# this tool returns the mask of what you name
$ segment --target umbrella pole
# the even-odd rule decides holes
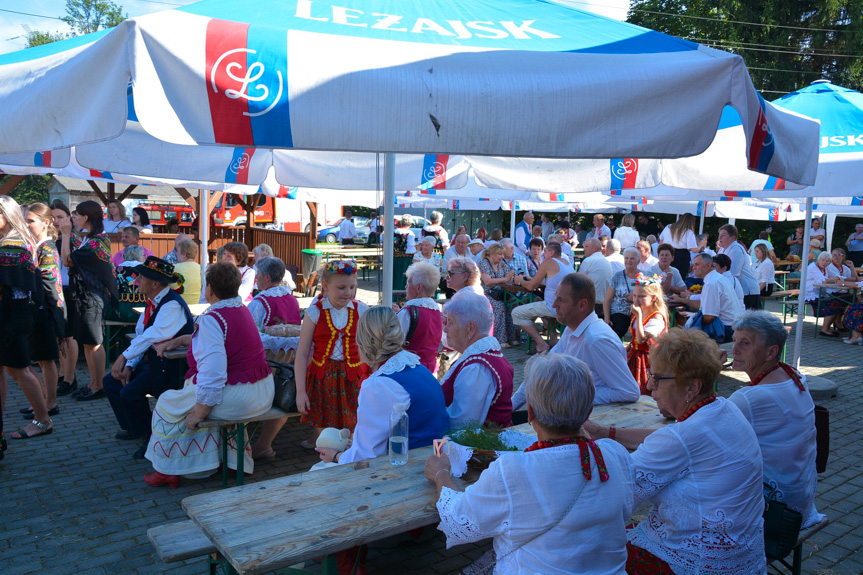
[[[805,312],[805,303],[810,234],[811,225],[804,225],[804,235],[803,250],[801,254],[801,274],[799,288],[798,304],[793,359],[792,366],[799,370],[800,354],[802,345],[803,323]],[[805,222],[811,222],[813,205],[813,199],[811,196],[806,199],[806,217]]]
[[[837,214],[826,214],[826,223],[825,227],[827,231],[826,234],[826,251],[832,252],[832,244],[835,228],[835,223],[837,218]]]
[[[206,270],[209,258],[208,247],[209,225],[209,205],[208,207],[209,194],[209,190],[199,190],[198,220],[199,224],[199,233],[201,244],[201,276],[202,295],[206,282]]]
[[[511,200],[511,216],[510,229],[510,233],[509,237],[514,241],[515,230],[516,224],[515,220],[516,214],[516,202]]]
[[[382,305],[388,306],[392,304],[393,278],[393,267],[394,259],[393,255],[394,243],[394,215],[395,193],[395,154],[386,152],[384,164],[384,219],[383,264],[382,272],[383,276],[383,298]]]
[[[705,217],[708,201],[702,202],[699,224],[699,235],[703,234]]]

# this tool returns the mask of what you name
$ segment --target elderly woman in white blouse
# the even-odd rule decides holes
[[[436,240],[435,236],[426,236],[419,244],[419,250],[414,254],[413,263],[422,262],[428,263],[438,268],[442,274],[444,273],[443,260],[442,255],[434,251],[436,244]]]
[[[368,309],[360,318],[357,328],[357,344],[360,357],[370,368],[372,375],[363,381],[358,398],[357,421],[351,446],[343,452],[323,447],[317,448],[322,461],[342,464],[387,455],[389,435],[389,418],[395,404],[404,404],[409,418],[409,430],[408,445],[410,449],[432,445],[433,440],[442,437],[449,429],[449,421],[440,384],[414,353],[404,350],[405,335],[395,314],[389,307],[377,306]]]
[[[526,366],[524,384],[529,419],[536,433],[536,441],[522,453],[505,453],[484,470],[478,481],[461,492],[451,479],[448,457],[430,456],[425,467],[426,477],[437,485],[440,528],[447,536],[447,547],[492,538],[496,561],[494,573],[544,573],[623,574],[627,557],[625,522],[633,510],[632,468],[627,451],[619,444],[606,438],[593,442],[583,434],[582,425],[591,411],[595,389],[588,367],[581,361],[563,354],[533,357]],[[480,561],[495,561],[485,555]]]
[[[456,257],[449,261],[445,275],[447,287],[453,290],[457,293],[463,291],[475,293],[484,296],[484,291],[481,284],[481,275],[478,266],[473,260],[463,257]]]
[[[760,575],[766,572],[762,513],[764,509],[761,450],[753,428],[734,403],[716,396],[713,386],[722,368],[718,346],[701,331],[673,329],[658,339],[650,355],[651,372],[648,377],[648,388],[660,409],[672,415],[678,422],[657,430],[605,427],[588,422],[585,427],[592,437],[609,437],[636,451],[631,456],[635,471],[635,506],[648,499],[653,505],[647,517],[628,533],[628,558],[626,572],[631,575],[662,573],[695,573]]]
[[[750,384],[737,390],[730,396],[729,401],[737,405],[754,430],[760,444],[763,460],[763,482],[776,490],[776,498],[803,515],[803,529],[822,521],[823,516],[815,508],[816,475],[816,437],[814,403],[807,389],[806,376],[779,360],[787,338],[787,332],[778,317],[764,311],[747,311],[734,323],[733,369],[745,372],[750,379]]]
[[[838,320],[844,310],[846,304],[838,298],[831,297],[827,291],[818,287],[824,284],[836,284],[841,287],[844,283],[844,278],[837,276],[829,277],[828,269],[832,261],[831,255],[826,252],[822,252],[813,263],[809,264],[807,271],[807,277],[805,295],[805,301],[810,303],[814,315],[824,318],[819,334],[826,337],[839,337],[839,333],[831,330],[830,326],[834,324],[834,320]]]

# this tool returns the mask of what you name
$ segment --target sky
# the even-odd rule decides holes
[[[24,48],[26,39],[25,25],[35,30],[66,33],[71,29],[63,22],[57,19],[65,15],[65,0],[0,0],[0,9],[28,13],[32,16],[0,11],[0,53],[13,52]],[[561,3],[570,4],[574,7],[624,21],[630,0],[556,0]],[[193,3],[191,0],[113,0],[131,17],[142,15]],[[51,18],[44,18],[32,15],[47,16]]]

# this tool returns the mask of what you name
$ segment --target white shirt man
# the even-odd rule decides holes
[[[612,239],[608,241],[605,258],[612,265],[612,275],[619,271],[623,271],[625,267],[623,255],[620,253],[621,249],[620,241],[616,239]]]
[[[744,310],[742,303],[735,292],[733,284],[714,269],[712,258],[705,254],[699,254],[693,262],[693,268],[697,277],[703,278],[704,282],[701,293],[696,295],[688,295],[688,292],[684,292],[679,296],[671,296],[671,301],[680,301],[691,307],[699,308],[703,315],[702,323],[709,324],[717,317],[725,327],[726,334],[730,336],[731,327],[737,318]],[[686,327],[690,328],[693,324],[693,318],[687,321]]]
[[[444,259],[445,265],[448,265],[449,261],[457,257],[467,257],[472,259],[473,256],[468,249],[468,245],[471,239],[467,235],[463,234],[459,234],[454,239],[452,244],[444,253]]]
[[[615,402],[636,402],[640,395],[639,387],[626,363],[626,351],[619,338],[610,327],[594,313],[596,299],[587,288],[575,294],[570,282],[585,288],[587,279],[580,273],[569,276],[558,285],[554,304],[557,320],[567,326],[558,343],[549,353],[564,353],[583,361],[588,365],[594,381],[595,390],[594,405]],[[522,386],[512,397],[513,408],[518,409],[526,403]]]
[[[593,238],[598,239],[602,236],[607,236],[610,238],[613,236],[608,226],[604,224],[604,215],[598,214],[593,217],[594,228],[592,232],[587,235],[587,239]]]
[[[612,275],[612,268],[611,263],[607,261],[601,252],[601,244],[599,240],[594,238],[590,238],[585,242],[584,247],[585,258],[582,261],[579,267],[579,272],[588,276],[593,280],[597,294],[605,294]]]
[[[523,217],[523,221],[518,224],[515,229],[514,245],[519,254],[526,256],[529,252],[529,243],[532,237],[532,231],[534,219],[534,216],[532,212],[526,212]]]
[[[346,212],[345,217],[339,225],[338,238],[342,244],[353,244],[353,240],[357,235],[356,229],[351,219],[353,214],[350,212]]]

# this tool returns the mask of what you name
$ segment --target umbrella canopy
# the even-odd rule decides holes
[[[36,152],[112,140],[127,130],[126,88],[130,81],[135,96],[134,115],[144,132],[167,144],[259,148],[601,159],[607,172],[610,160],[632,158],[680,158],[703,153],[714,140],[725,105],[733,106],[741,120],[740,155],[751,169],[805,185],[814,181],[816,144],[812,125],[767,104],[756,94],[740,57],[556,4],[532,0],[436,0],[420,4],[381,0],[351,0],[334,4],[319,0],[229,2],[225,0],[206,0],[193,5],[128,20],[113,30],[0,57],[0,153]]]

